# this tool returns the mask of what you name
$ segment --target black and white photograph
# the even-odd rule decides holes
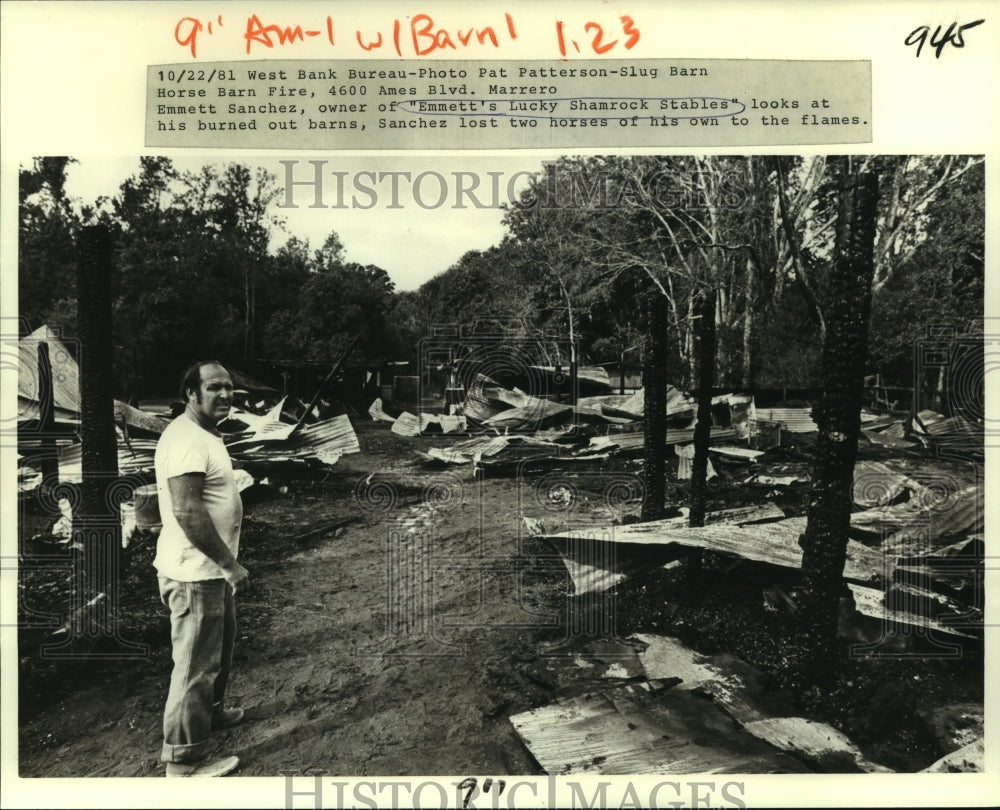
[[[21,521],[20,764],[22,776],[178,776],[230,769],[238,776],[273,776],[309,766],[342,775],[803,773],[918,772],[976,768],[983,756],[983,435],[984,180],[982,156],[607,156],[498,163],[479,172],[505,196],[492,209],[452,163],[430,160],[407,172],[396,161],[338,160],[334,185],[320,161],[222,162],[138,157],[115,190],[92,199],[73,193],[96,180],[71,181],[88,160],[41,156],[20,169],[18,489]],[[193,618],[207,582],[217,586],[216,630]]]
[[[705,10],[614,4],[353,4],[115,4],[20,3],[3,10],[3,184],[0,211],[0,471],[4,806],[563,807],[968,806],[995,795],[995,569],[986,548],[994,508],[996,358],[995,129],[981,98],[996,86],[995,22],[978,2],[858,11],[857,26],[824,3],[808,14],[715,1]],[[44,37],[53,60],[28,68],[31,39]],[[767,21],[788,23],[781,43]]]

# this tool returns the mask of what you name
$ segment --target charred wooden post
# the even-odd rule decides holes
[[[830,661],[836,636],[839,601],[845,590],[843,576],[850,523],[852,483],[857,453],[867,356],[878,192],[878,178],[872,174],[855,175],[847,173],[845,157],[832,270],[830,276],[822,372],[824,391],[814,414],[818,433],[806,532],[799,540],[803,550],[802,566],[805,663],[820,666]]]
[[[643,521],[662,519],[664,514],[665,502],[666,411],[666,353],[667,301],[662,295],[652,294],[648,299],[647,333],[644,346],[643,367],[644,402],[644,461],[643,474],[645,493],[641,515]]]

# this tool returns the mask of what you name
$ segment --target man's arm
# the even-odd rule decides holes
[[[173,515],[193,546],[219,565],[227,582],[236,590],[248,581],[248,571],[239,564],[216,530],[203,500],[204,473],[186,473],[167,479],[173,506]]]

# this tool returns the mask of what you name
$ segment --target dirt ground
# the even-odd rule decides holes
[[[617,459],[604,467],[563,474],[574,492],[571,506],[551,498],[552,477],[522,483],[512,476],[476,481],[468,468],[428,469],[413,451],[447,439],[399,438],[383,426],[355,420],[363,453],[344,458],[324,480],[290,480],[246,509],[240,560],[250,569],[252,586],[237,598],[240,626],[229,702],[247,709],[245,723],[213,737],[214,752],[240,754],[239,776],[269,776],[318,768],[336,775],[541,774],[541,769],[515,734],[508,717],[566,695],[567,685],[547,668],[548,653],[572,648],[571,624],[586,624],[587,611],[602,610],[618,639],[639,632],[675,635],[703,653],[731,652],[764,672],[764,688],[788,701],[798,714],[824,720],[843,730],[870,759],[897,770],[916,771],[948,751],[940,730],[949,707],[983,703],[982,646],[970,645],[959,660],[846,659],[835,665],[834,685],[823,689],[786,677],[782,618],[765,610],[760,591],[774,571],[708,554],[701,579],[653,564],[619,585],[599,604],[576,599],[561,559],[547,543],[521,537],[519,513],[540,518],[551,528],[606,515],[611,507],[601,496],[608,473],[636,470],[636,463]],[[21,631],[19,773],[26,777],[160,777],[161,714],[170,671],[168,618],[156,595],[152,544],[141,542],[127,551],[120,596],[121,637],[148,645],[148,655],[130,660],[51,661],[38,657],[39,631]],[[53,573],[45,570],[22,574],[25,606],[52,609]],[[714,485],[711,508],[751,502],[767,493]],[[787,512],[802,514],[804,489],[778,496]],[[674,481],[667,495],[681,504],[684,489]]]

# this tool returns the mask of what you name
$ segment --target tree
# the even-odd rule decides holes
[[[293,243],[281,254],[282,264],[292,268],[297,286],[293,307],[275,310],[270,319],[265,333],[270,358],[287,362],[295,358],[312,362],[331,363],[338,358],[352,337],[359,336],[361,350],[368,356],[384,356],[398,351],[396,331],[390,317],[394,303],[394,284],[386,271],[376,266],[344,262],[343,246],[336,232],[332,232],[307,261],[306,245]]]
[[[824,392],[815,413],[818,429],[807,528],[800,540],[803,551],[802,566],[806,665],[827,661],[836,635],[838,604],[844,590],[843,577],[850,522],[852,485],[859,437],[864,377],[867,359],[868,328],[874,271],[873,250],[875,244],[879,178],[873,173],[853,171],[848,157],[836,161],[841,182],[834,254],[829,276],[823,361]]]
[[[925,238],[913,251],[905,265],[886,280],[873,297],[871,340],[871,368],[880,372],[890,383],[910,385],[913,369],[913,348],[919,340],[927,336],[927,327],[933,323],[961,327],[971,319],[980,319],[983,313],[985,266],[984,262],[985,222],[984,166],[978,164],[954,181],[943,187],[926,209]],[[940,386],[940,379],[935,379],[933,384]]]
[[[738,320],[746,321],[752,309],[741,302],[747,298],[742,273],[753,250],[746,229],[755,219],[740,213],[747,193],[742,189],[744,158],[601,157],[564,159],[549,165],[524,194],[520,205],[509,210],[505,221],[516,239],[531,246],[557,284],[549,300],[563,300],[563,310],[577,312],[605,297],[624,279],[639,276],[667,301],[672,350],[677,361],[671,364],[672,376],[694,385],[695,361],[692,347],[695,297],[705,283],[717,289],[716,323],[728,338]],[[615,308],[622,320],[609,331],[625,334],[632,309]],[[738,354],[727,352],[722,374],[733,375],[728,358]]]
[[[641,348],[642,332],[642,303],[649,295],[650,285],[648,279],[639,272],[622,274],[604,287],[594,287],[582,298],[585,308],[582,319],[584,332],[590,340],[584,340],[584,352],[592,354],[595,361],[599,363],[610,354],[617,363],[620,371],[619,393],[624,394],[625,379],[628,368],[639,368],[634,352]]]
[[[275,175],[262,169],[253,172],[244,164],[229,164],[216,181],[217,190],[213,196],[207,213],[210,224],[215,226],[221,250],[240,278],[243,292],[243,359],[251,359],[255,356],[257,331],[256,320],[256,294],[258,279],[269,262],[268,247],[272,227],[280,226],[280,220],[268,212],[279,193]]]
[[[19,170],[18,286],[19,294],[19,312],[30,331],[45,323],[74,333],[76,312],[75,241],[81,225],[80,218],[66,192],[67,168],[74,161],[67,157],[43,157],[34,159],[32,168]]]
[[[210,223],[202,206],[210,199],[214,174],[209,167],[199,174],[180,175],[168,158],[142,157],[138,174],[126,180],[112,203],[112,215],[116,228],[116,275],[113,281],[115,342],[121,349],[120,365],[126,370],[125,388],[141,396],[154,389],[162,390],[163,381],[176,379],[181,368],[192,359],[230,354],[238,338],[238,314],[231,297],[232,288],[219,270],[225,265],[215,240],[216,230]]]
[[[666,303],[663,298],[653,295],[647,301],[647,329],[643,352],[644,448],[643,479],[645,490],[641,516],[644,521],[655,520],[663,517],[665,506],[666,402],[667,387],[666,376]]]

